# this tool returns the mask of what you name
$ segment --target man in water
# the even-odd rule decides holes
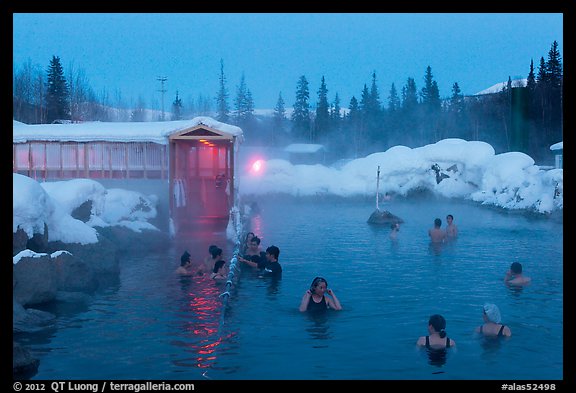
[[[389,237],[392,241],[396,241],[400,227],[399,223],[397,222],[395,222],[391,224],[391,231],[389,235]]]
[[[186,251],[182,254],[181,259],[180,266],[176,269],[175,273],[181,275],[192,275],[191,266],[192,265],[191,260],[191,255],[187,252],[189,251]]]
[[[506,273],[504,281],[507,285],[523,285],[528,284],[531,280],[531,278],[523,275],[522,271],[523,269],[521,263],[517,262],[512,262],[510,269]]]
[[[458,237],[458,230],[456,225],[452,222],[454,218],[452,214],[448,214],[446,217],[447,226],[446,229],[446,237],[448,240],[452,240]]]
[[[431,238],[432,243],[443,243],[446,237],[446,233],[441,229],[442,222],[440,218],[436,218],[434,221],[434,227],[430,229],[429,229],[428,233],[430,238]]]
[[[278,260],[279,255],[280,251],[277,246],[272,245],[266,249],[266,258],[267,262],[261,274],[263,276],[267,276],[275,278],[281,278],[282,274],[282,268]]]

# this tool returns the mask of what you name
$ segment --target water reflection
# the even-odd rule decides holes
[[[507,285],[505,286],[509,289],[509,293],[514,297],[519,297],[523,291],[524,290],[524,286],[522,285]]]
[[[262,241],[265,232],[265,228],[263,227],[263,223],[261,215],[259,213],[251,216],[250,221],[250,227],[252,232],[255,233]]]
[[[267,277],[269,278],[265,278],[268,280],[267,293],[268,296],[275,297],[278,295],[280,288],[281,278],[273,277]]]
[[[447,350],[445,349],[438,349],[426,348],[427,353],[428,357],[428,362],[429,364],[434,366],[439,367],[443,366],[446,362],[447,356]]]
[[[329,330],[329,325],[327,324],[329,311],[325,312],[306,312],[307,318],[310,323],[307,329],[306,329],[313,339],[320,340],[327,340],[333,338]]]
[[[437,242],[430,242],[429,245],[429,250],[430,254],[437,256],[441,254],[443,243]]]
[[[178,347],[184,348],[186,353],[191,353],[193,357],[182,359],[176,359],[172,361],[174,365],[182,367],[192,367],[202,369],[212,368],[217,358],[216,351],[224,340],[219,334],[219,323],[222,306],[220,295],[222,286],[215,285],[213,281],[203,277],[179,277],[181,296],[178,309],[180,316],[178,334],[183,339],[179,340],[172,340],[171,344]]]

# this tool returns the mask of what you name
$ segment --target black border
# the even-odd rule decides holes
[[[305,4],[294,3],[249,5],[239,2],[224,6],[215,2],[199,4],[201,2],[137,3],[79,2],[72,3],[61,2],[14,1],[0,1],[1,13],[0,25],[3,37],[12,37],[12,13],[61,12],[81,12],[85,13],[106,12],[221,12],[223,7],[228,12],[411,12],[415,11],[428,13],[443,12],[516,13],[520,12],[533,13],[564,13],[563,57],[564,75],[564,129],[563,138],[570,146],[572,133],[576,131],[573,114],[575,106],[573,95],[576,90],[574,83],[574,55],[576,31],[576,20],[572,1],[545,1],[538,4],[513,1],[506,2],[489,0],[472,4],[447,2],[440,4],[433,2],[406,2],[393,5],[385,4],[379,8],[372,5],[349,2],[331,3],[309,2]],[[506,383],[516,383],[555,384],[555,391],[575,390],[576,386],[576,365],[575,360],[576,348],[575,335],[576,331],[575,316],[576,307],[574,285],[568,280],[576,277],[573,260],[565,255],[564,272],[564,335],[564,380],[534,381],[512,380],[508,381],[498,380],[380,380],[376,381],[350,380],[326,381],[297,381],[293,380],[255,381],[245,380],[223,381],[193,381],[196,391],[208,391],[212,389],[235,388],[263,389],[278,388],[303,388],[308,389],[332,387],[348,389],[372,389],[376,387],[387,387],[435,389],[456,388],[484,388],[487,392],[502,391],[501,384]],[[564,155],[564,166],[568,166],[568,179],[564,180],[564,195],[568,196],[573,195],[571,179],[573,173],[570,167],[572,161],[571,156]],[[12,73],[6,70],[3,74],[6,82],[3,86],[8,95],[7,86],[12,86]],[[10,391],[14,391],[12,374],[5,365],[6,375],[5,381],[10,384]],[[5,125],[4,130],[11,129],[8,113],[4,113],[1,120]],[[5,339],[5,354],[12,354],[9,340]],[[26,384],[50,383],[54,381],[22,381]],[[10,286],[6,283],[5,287],[7,300],[11,298]],[[11,271],[6,268],[3,276],[9,279]],[[7,162],[12,152],[8,151],[3,155]],[[173,385],[180,381],[164,381]],[[88,382],[103,384],[102,381],[83,381]],[[568,202],[567,211],[571,210],[571,202]],[[4,266],[8,266],[7,260]]]

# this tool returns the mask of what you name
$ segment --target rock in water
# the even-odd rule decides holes
[[[404,223],[404,220],[397,216],[389,212],[390,211],[382,210],[383,211],[376,209],[370,216],[367,222],[371,224],[383,225],[390,224],[395,222],[400,223]]]

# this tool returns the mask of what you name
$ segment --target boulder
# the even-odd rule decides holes
[[[141,232],[136,232],[129,228],[121,226],[112,226],[108,227],[95,227],[101,237],[104,237],[113,241],[121,254],[129,253],[132,254],[146,254],[152,250],[161,249],[165,248],[170,239],[168,234],[158,230],[142,229]]]
[[[32,238],[27,241],[26,248],[39,253],[46,252],[47,247],[48,243],[48,228],[46,223],[44,223],[44,233],[34,233]]]
[[[55,265],[50,255],[44,255],[36,257],[22,257],[19,262],[13,265],[13,298],[22,305],[24,306],[49,302],[55,298],[57,289],[57,278]]]
[[[377,210],[372,213],[367,222],[371,224],[382,225],[390,225],[393,223],[404,223],[404,220],[386,210]]]
[[[91,217],[93,204],[92,200],[87,200],[79,206],[72,211],[71,214],[72,217],[81,221],[85,223],[89,221]]]
[[[99,235],[97,243],[83,245],[79,243],[64,243],[60,241],[49,242],[48,249],[51,252],[66,250],[78,260],[82,261],[91,268],[97,280],[100,274],[118,274],[120,270],[119,267],[119,260],[117,254],[117,247],[112,241],[105,237]]]
[[[54,258],[53,258],[56,269],[57,277],[57,290],[69,292],[85,292],[90,293],[96,290],[98,286],[98,282],[91,266],[67,252],[63,252]]]
[[[29,379],[34,376],[37,372],[39,364],[39,360],[32,356],[30,352],[19,344],[13,340],[13,380],[25,380]]]
[[[26,249],[26,247],[28,240],[28,236],[27,234],[22,228],[18,227],[17,231],[13,233],[13,256]]]
[[[47,312],[30,308],[26,309],[16,301],[13,298],[13,332],[17,333],[20,332],[26,332],[28,333],[35,332],[55,327],[54,323],[56,318],[54,314]]]

